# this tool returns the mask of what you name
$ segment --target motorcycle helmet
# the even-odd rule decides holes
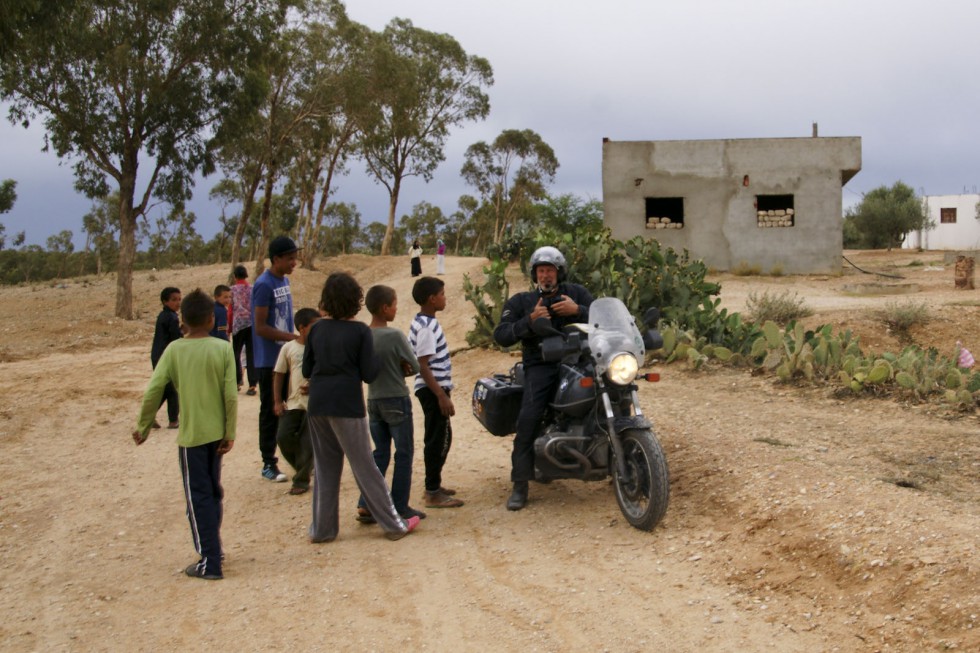
[[[543,264],[549,264],[554,266],[557,270],[557,276],[559,284],[565,280],[566,266],[566,261],[563,255],[557,248],[550,246],[544,246],[535,250],[531,256],[530,261],[531,279],[537,284],[536,270],[537,266]]]

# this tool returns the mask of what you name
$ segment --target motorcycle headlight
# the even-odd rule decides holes
[[[621,353],[613,357],[607,369],[607,375],[610,381],[617,385],[627,385],[631,383],[635,380],[638,369],[638,364],[637,360],[632,354],[626,353]]]

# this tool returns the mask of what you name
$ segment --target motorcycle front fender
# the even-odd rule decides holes
[[[615,417],[613,424],[614,430],[617,434],[629,429],[652,429],[653,425],[645,416],[639,415],[623,416]]]

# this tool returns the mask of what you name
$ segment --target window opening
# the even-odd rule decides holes
[[[667,197],[657,198],[647,197],[645,203],[646,229],[679,229],[684,227],[684,202],[683,197]]]
[[[757,225],[760,228],[792,227],[795,223],[794,195],[756,195]]]
[[[940,222],[948,224],[955,224],[957,216],[957,210],[954,206],[953,208],[940,208]]]

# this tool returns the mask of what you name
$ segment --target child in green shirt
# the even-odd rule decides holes
[[[237,421],[237,388],[235,364],[230,342],[208,336],[214,322],[214,300],[198,288],[184,297],[180,304],[181,315],[187,330],[186,335],[168,346],[159,360],[144,394],[137,427],[132,436],[137,446],[145,442],[166,385],[172,383],[180,397],[181,415],[177,440],[188,516],[194,545],[201,559],[184,570],[188,576],[210,580],[223,579],[220,533],[223,492],[220,482],[221,458],[233,448]]]

